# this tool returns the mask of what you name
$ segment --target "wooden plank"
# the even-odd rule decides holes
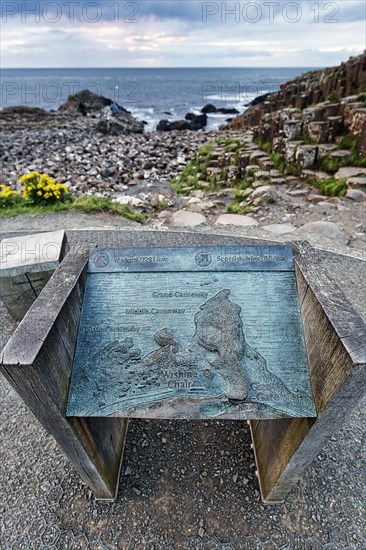
[[[362,362],[366,354],[365,325],[364,321],[347,298],[336,282],[329,273],[324,270],[321,263],[321,259],[318,252],[305,243],[299,243],[296,264],[304,277],[303,290],[299,289],[299,298],[302,302],[301,293],[305,293],[308,286],[312,289],[321,305],[326,316],[332,325],[336,333],[344,344],[352,359],[356,362]],[[298,286],[302,283],[298,281]]]
[[[358,402],[365,393],[365,375],[366,355],[365,351],[366,325],[351,305],[341,290],[316,261],[311,261],[313,251],[308,251],[306,259],[298,257],[296,270],[301,308],[313,393],[318,415],[318,419],[291,419],[260,421],[250,423],[260,485],[263,500],[268,503],[281,502],[318,454],[328,437],[337,430],[349,416]]]
[[[1,371],[41,423],[53,436],[74,465],[82,478],[98,498],[114,500],[119,482],[119,473],[127,430],[127,419],[94,419],[65,418],[66,403],[86,276],[88,251],[68,256],[57,270],[23,320],[2,353],[1,362]]]

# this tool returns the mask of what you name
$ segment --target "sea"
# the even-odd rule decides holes
[[[4,69],[0,71],[1,85],[0,109],[11,106],[22,105],[42,108],[50,111],[55,110],[72,94],[87,88],[95,93],[112,99],[130,111],[137,119],[146,121],[146,131],[153,131],[161,119],[176,120],[183,118],[187,112],[199,113],[204,104],[211,103],[218,108],[235,108],[242,114],[254,98],[265,93],[277,91],[281,85],[314,67],[294,68],[168,68],[110,69],[106,68],[88,69]],[[213,130],[221,126],[230,115],[220,114],[213,114],[208,117],[207,130]]]

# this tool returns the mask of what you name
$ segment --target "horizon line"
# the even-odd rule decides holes
[[[81,70],[144,70],[158,70],[173,69],[177,70],[182,69],[216,69],[220,70],[225,69],[288,69],[296,68],[307,69],[321,69],[325,66],[297,66],[269,66],[263,67],[259,66],[247,67],[192,67],[186,66],[188,67],[0,67],[0,70]]]

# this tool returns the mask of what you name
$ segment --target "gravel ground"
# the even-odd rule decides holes
[[[96,501],[52,439],[44,430],[4,379],[0,377],[0,397],[2,405],[0,413],[1,448],[0,453],[0,547],[6,549],[74,548],[140,550],[176,550],[311,549],[361,549],[366,547],[364,479],[365,459],[363,446],[366,398],[354,411],[348,423],[334,433],[311,467],[282,506],[264,506],[260,500],[248,427],[244,422],[215,421],[205,422],[131,420],[129,428],[117,502],[110,504]],[[359,304],[363,261],[345,257],[323,254],[355,305]],[[16,327],[4,308],[0,307],[2,346]]]

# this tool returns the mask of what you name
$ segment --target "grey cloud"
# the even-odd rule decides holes
[[[92,17],[97,14],[92,4],[99,6],[99,15],[103,21],[113,21],[116,17],[120,20],[136,19],[140,20],[149,17],[164,21],[176,19],[185,22],[203,23],[203,14],[207,14],[206,24],[214,26],[221,24],[226,12],[226,24],[235,26],[235,16],[229,13],[237,6],[241,5],[238,11],[240,19],[243,20],[243,8],[253,5],[258,7],[258,13],[262,15],[259,21],[263,22],[268,21],[271,3],[276,18],[281,17],[284,7],[288,6],[290,17],[294,9],[291,4],[301,7],[302,13],[302,18],[314,18],[314,4],[308,0],[242,0],[206,0],[110,0],[51,0],[11,0],[2,0],[1,7],[2,14],[10,14],[8,18],[20,19],[20,15],[25,5],[28,13],[40,6],[41,12],[49,6],[49,15],[51,19],[55,9],[52,5],[58,4],[62,14],[67,15],[72,12],[76,20],[82,22],[86,19],[85,14],[88,13]],[[342,23],[365,21],[366,5],[364,0],[319,0],[319,15],[321,20],[327,17],[337,19]],[[255,6],[248,10],[249,18],[255,17]],[[15,15],[11,16],[14,6],[17,7]],[[84,11],[88,5],[88,12]]]

